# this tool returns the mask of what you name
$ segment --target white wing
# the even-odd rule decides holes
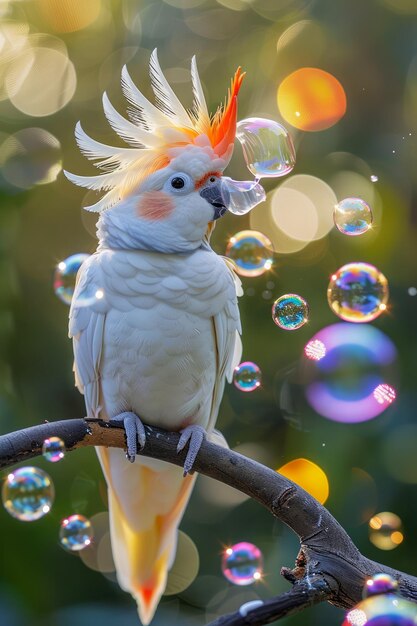
[[[100,409],[100,374],[99,370],[103,344],[104,327],[107,310],[107,305],[102,288],[103,282],[100,277],[101,270],[100,266],[99,255],[96,253],[86,260],[80,268],[70,310],[69,329],[69,336],[73,339],[75,383],[80,392],[84,394],[87,413],[88,417],[98,417]]]
[[[213,317],[214,334],[217,348],[218,362],[216,381],[213,392],[213,399],[211,415],[208,430],[212,429],[215,423],[222,398],[226,379],[231,383],[233,376],[233,371],[240,361],[242,352],[242,345],[240,337],[241,331],[240,317],[237,302],[237,297],[242,295],[241,281],[233,269],[233,267],[225,257],[223,260],[227,266],[230,273],[230,279],[228,287],[228,296],[225,308],[219,313]]]

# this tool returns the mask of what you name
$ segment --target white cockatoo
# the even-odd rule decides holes
[[[225,104],[210,118],[194,59],[191,68],[194,104],[190,113],[181,104],[162,73],[155,50],[151,57],[150,74],[157,105],[151,104],[134,85],[125,67],[122,73],[122,87],[130,106],[130,121],[121,116],[103,94],[104,113],[113,129],[130,147],[110,147],[88,137],[77,123],[76,138],[81,151],[106,173],[87,177],[65,173],[74,184],[96,190],[106,190],[105,196],[87,210],[99,212],[97,251],[81,265],[70,313],[70,335],[73,339],[76,387],[84,394],[87,416],[124,422],[127,441],[127,455],[118,449],[97,448],[108,487],[112,547],[119,585],[136,599],[141,623],[149,625],[166,585],[168,571],[175,558],[178,528],[196,477],[189,473],[204,436],[214,429],[226,379],[230,380],[241,355],[240,326],[237,299],[239,281],[229,263],[210,248],[209,237],[215,220],[225,213],[229,196],[221,175],[231,157],[236,129],[237,95],[244,75],[237,69]],[[189,447],[184,469],[135,454],[146,438],[143,423],[182,433],[179,448]]]

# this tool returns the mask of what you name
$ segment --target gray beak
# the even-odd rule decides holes
[[[220,182],[216,183],[203,188],[200,192],[200,196],[209,202],[214,208],[214,215],[213,219],[216,220],[223,216],[226,213],[230,199],[230,194],[226,187]]]

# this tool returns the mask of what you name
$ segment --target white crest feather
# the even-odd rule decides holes
[[[144,147],[142,146],[153,147],[159,143],[155,136],[147,131],[142,129],[128,120],[118,113],[111,103],[105,91],[103,97],[103,107],[105,115],[109,123],[115,132],[127,142],[138,147]]]
[[[169,119],[143,95],[133,82],[129,74],[126,65],[122,69],[122,77],[121,82],[122,90],[126,98],[135,110],[134,116],[145,128],[154,129],[171,123]]]
[[[151,82],[156,98],[156,105],[150,103],[134,84],[125,66],[122,71],[122,89],[126,98],[133,109],[132,114],[133,122],[125,118],[111,105],[106,93],[103,94],[103,107],[106,118],[113,129],[130,147],[114,147],[99,142],[89,137],[78,122],[75,133],[78,145],[85,156],[105,173],[94,176],[79,176],[68,172],[64,172],[68,179],[75,184],[88,189],[107,192],[98,202],[84,209],[98,212],[109,208],[131,193],[149,174],[166,166],[176,153],[191,145],[210,147],[209,135],[211,122],[197,68],[195,58],[192,59],[191,72],[194,101],[192,113],[187,112],[168,83],[160,67],[155,49],[150,58],[150,72]]]
[[[123,165],[127,165],[131,162],[132,158],[135,154],[139,158],[143,152],[143,149],[137,148],[137,149],[118,147],[114,147],[98,142],[87,135],[83,129],[80,122],[78,122],[75,131],[75,135],[77,143],[82,153],[90,160],[101,160],[94,165],[102,169],[115,169]]]
[[[201,133],[207,133],[210,126],[210,117],[205,98],[198,72],[196,60],[195,56],[193,56],[191,62],[191,75],[194,99],[193,106],[193,113]]]
[[[159,64],[156,48],[152,53],[150,60],[150,73],[151,83],[157,101],[164,113],[181,126],[188,128],[195,128],[189,115],[170,86],[163,73]]]

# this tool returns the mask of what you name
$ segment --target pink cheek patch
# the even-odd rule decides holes
[[[171,198],[165,193],[161,191],[150,191],[144,193],[139,202],[137,208],[137,214],[139,217],[154,221],[163,220],[169,217],[169,216],[174,209],[174,204]]]

